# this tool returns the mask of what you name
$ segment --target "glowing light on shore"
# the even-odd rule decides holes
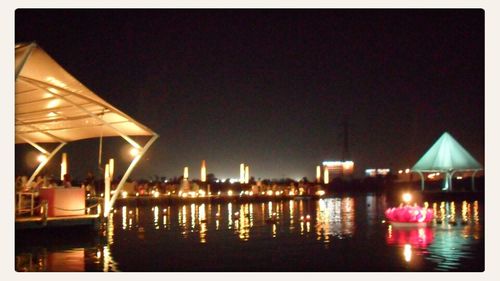
[[[316,195],[320,196],[324,196],[325,195],[325,191],[323,190],[318,190],[316,193]]]
[[[232,196],[233,195],[233,191],[232,190],[228,190],[227,193],[228,196]]]
[[[201,182],[206,182],[206,164],[205,160],[202,160],[201,169]]]
[[[316,167],[316,181],[319,183],[321,179],[321,168],[318,164]]]

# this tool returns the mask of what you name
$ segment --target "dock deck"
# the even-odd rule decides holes
[[[101,221],[101,217],[97,214],[89,214],[87,215],[70,216],[58,217],[48,217],[44,219],[40,216],[18,217],[15,220],[15,230],[33,229],[52,228],[80,226],[98,227]]]

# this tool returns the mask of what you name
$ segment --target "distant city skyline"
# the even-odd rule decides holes
[[[459,10],[84,10],[17,9],[15,17],[16,43],[35,41],[64,68],[95,93],[158,133],[160,137],[137,166],[131,178],[173,177],[182,175],[184,166],[189,166],[191,178],[200,178],[201,161],[206,160],[207,172],[219,178],[239,178],[239,163],[250,165],[250,177],[272,179],[305,177],[315,180],[316,166],[327,160],[341,160],[344,156],[344,119],[349,123],[349,160],[354,161],[355,176],[362,177],[366,168],[410,168],[446,130],[484,166],[484,11],[479,9]],[[98,139],[68,144],[61,152],[68,152],[69,173],[81,178],[89,171],[97,172]],[[103,161],[113,157],[116,162],[116,175],[122,174],[129,159],[126,153],[127,145],[123,140],[104,138]],[[36,163],[28,146],[16,145],[16,174],[32,172]],[[57,175],[61,157],[59,153],[44,171]]]

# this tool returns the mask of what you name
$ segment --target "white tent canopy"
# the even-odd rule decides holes
[[[452,177],[455,172],[466,171],[470,171],[474,172],[472,178],[473,181],[475,173],[483,169],[483,168],[471,154],[446,131],[442,135],[416,163],[411,170],[418,173],[421,177],[421,188],[424,189],[424,180],[422,172],[441,172],[445,173],[444,190],[451,190],[452,186]],[[474,187],[474,180],[473,183],[473,189]]]
[[[17,44],[15,50],[15,143],[29,143],[46,155],[47,159],[42,161],[29,180],[28,185],[45,165],[66,143],[90,138],[120,136],[130,143],[138,152],[118,185],[114,195],[105,211],[106,216],[117,197],[116,196],[136,164],[158,136],[155,132],[133,119],[98,96],[72,76],[35,43]],[[129,136],[151,136],[149,140],[143,147]],[[39,145],[39,143],[59,143],[56,149],[49,152]]]
[[[69,142],[78,140],[103,136],[154,136],[154,132],[119,110],[95,94],[66,71],[43,50],[34,43],[29,44],[20,44],[16,46],[16,91],[15,101],[16,143],[24,143],[28,141],[45,143],[52,142]]]

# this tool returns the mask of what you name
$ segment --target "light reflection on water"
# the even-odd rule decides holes
[[[244,249],[247,242],[251,250],[244,255],[260,255],[276,245],[283,243],[290,248],[281,248],[280,254],[307,259],[309,248],[317,257],[325,254],[324,264],[330,259],[354,259],[368,249],[381,256],[378,267],[376,263],[370,270],[453,270],[470,267],[461,265],[483,253],[477,251],[477,243],[484,243],[481,215],[478,201],[444,202],[424,202],[437,214],[431,227],[419,228],[398,228],[382,223],[386,204],[383,198],[369,195],[362,197],[342,197],[307,200],[270,201],[263,203],[225,203],[214,204],[206,203],[168,206],[126,207],[119,208],[110,214],[104,240],[96,245],[65,250],[34,250],[16,254],[16,270],[23,271],[169,271],[169,260],[163,268],[144,264],[138,267],[131,262],[134,251],[144,251],[143,255],[162,249],[191,247],[185,258],[199,260],[202,254],[195,251],[196,247],[224,245],[230,248]],[[321,265],[317,270],[343,270],[332,264]],[[207,262],[206,269],[217,270],[217,266]],[[352,265],[344,270],[364,270]],[[293,267],[287,270],[308,270]],[[481,264],[477,269],[472,265],[472,270],[481,270]],[[316,243],[323,246],[316,249]],[[180,267],[170,267],[174,270]]]

